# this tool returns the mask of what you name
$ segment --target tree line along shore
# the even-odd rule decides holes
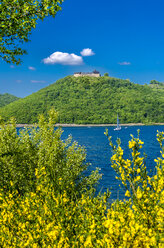
[[[55,126],[60,127],[102,127],[108,126],[111,127],[109,126],[113,127],[117,125],[115,124],[68,124],[56,123]],[[138,126],[153,125],[162,125],[160,126],[164,125],[164,123],[153,123],[149,124],[137,123],[129,123],[125,124],[121,124],[120,126],[124,127],[129,126],[127,127],[134,126]],[[38,124],[16,124],[16,127],[32,127]]]

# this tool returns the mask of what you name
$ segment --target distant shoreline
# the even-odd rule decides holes
[[[64,124],[58,123],[54,126],[61,127],[103,127],[108,126],[111,127],[109,126],[113,127],[117,125],[115,124]],[[160,126],[164,125],[164,123],[150,123],[146,124],[140,123],[129,123],[127,124],[121,124],[120,126],[124,127],[129,126],[127,127],[134,126],[147,126],[160,125]],[[16,127],[32,127],[38,125],[36,124],[16,124]]]

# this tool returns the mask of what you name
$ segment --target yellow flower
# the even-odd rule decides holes
[[[125,194],[125,196],[130,197],[131,196],[129,190],[127,190]]]
[[[14,185],[12,181],[10,181],[10,185],[13,186]]]
[[[154,178],[156,181],[158,177],[157,176],[156,174],[154,177]]]
[[[139,176],[138,176],[136,177],[136,181],[138,181],[142,178]]]
[[[142,193],[140,187],[138,187],[137,190],[136,194],[138,199],[141,199],[142,197]]]
[[[91,238],[91,236],[88,236],[84,244],[84,247],[91,247],[92,243]]]
[[[84,241],[84,237],[83,236],[79,236],[81,237],[79,238],[81,243],[85,242]]]
[[[115,154],[110,158],[113,160],[117,160],[117,154]]]
[[[129,147],[130,149],[134,147],[136,144],[137,143],[133,140],[129,141]]]

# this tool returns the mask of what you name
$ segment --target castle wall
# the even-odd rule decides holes
[[[80,74],[76,73],[75,72],[74,77],[82,77],[86,76],[95,77],[100,77],[100,74],[91,73],[87,74],[88,73],[84,74],[82,73]]]

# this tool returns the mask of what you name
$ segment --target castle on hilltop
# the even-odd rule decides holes
[[[78,72],[74,73],[74,77],[81,77],[85,76],[96,77],[101,77],[101,75],[98,71],[94,70],[93,72],[85,72],[87,73],[83,72]]]

